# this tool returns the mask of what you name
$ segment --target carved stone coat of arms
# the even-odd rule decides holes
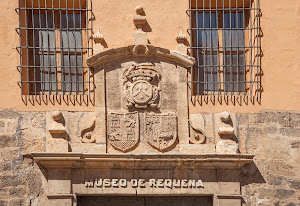
[[[134,64],[127,68],[124,73],[123,78],[124,76],[124,81],[125,97],[127,101],[127,107],[146,108],[147,106],[154,107],[159,107],[159,93],[161,89],[160,86],[160,75],[158,70],[153,64],[149,63],[142,63],[140,64]]]
[[[135,146],[139,140],[139,119],[138,114],[137,112],[134,112],[130,113],[123,114],[119,113],[112,113],[108,114],[108,130],[107,132],[109,141],[112,146],[124,152],[129,150]]]
[[[176,142],[177,138],[177,119],[175,115],[173,114],[147,114],[146,112],[145,117],[145,134],[149,144],[160,151],[167,149],[172,146]]]

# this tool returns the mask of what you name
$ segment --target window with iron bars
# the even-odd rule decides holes
[[[190,27],[189,31],[191,38],[191,45],[189,49],[190,53],[196,60],[196,64],[191,67],[190,74],[191,78],[188,85],[191,89],[191,96],[212,96],[227,97],[229,94],[231,97],[240,96],[256,96],[258,101],[260,101],[260,74],[261,70],[260,57],[261,50],[260,41],[260,24],[259,20],[260,14],[259,0],[190,0],[190,7],[188,11],[190,18]]]
[[[91,42],[89,37],[92,31],[89,19],[92,15],[89,0],[19,0],[19,6],[16,10],[19,15],[19,28],[17,28],[20,39],[20,46],[17,48],[20,54],[20,66],[18,66],[21,76],[21,80],[19,83],[23,100],[27,99],[41,103],[40,99],[45,100],[45,98],[60,97],[72,96],[77,100],[91,100],[91,85],[93,78],[93,72],[86,64],[86,59],[92,52]],[[36,98],[30,98],[31,95]]]

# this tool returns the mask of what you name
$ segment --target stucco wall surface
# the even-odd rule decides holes
[[[200,105],[197,101],[195,105],[190,103],[190,113],[205,112],[220,112],[226,110],[234,112],[247,113],[252,113],[264,110],[281,110],[300,111],[299,71],[299,58],[300,50],[299,46],[300,40],[300,2],[297,0],[284,1],[260,0],[262,16],[260,18],[262,30],[262,35],[261,39],[262,45],[262,93],[261,104],[256,103],[247,105],[242,101],[241,106],[237,101],[234,105],[230,100],[228,104],[223,102],[221,106],[217,100],[214,106],[211,102]],[[175,38],[181,28],[187,34],[186,30],[189,26],[189,18],[185,11],[188,9],[188,1],[176,0],[171,0],[159,1],[161,0],[141,1],[136,0],[128,1],[101,1],[93,1],[93,10],[95,17],[95,21],[93,21],[93,31],[100,29],[109,48],[113,48],[132,44],[133,40],[133,34],[136,29],[132,21],[133,16],[135,16],[135,7],[140,4],[143,5],[149,26],[147,29],[148,37],[151,44],[171,49],[175,49],[177,44]],[[94,107],[90,103],[88,106],[84,105],[49,104],[34,105],[30,104],[26,105],[22,102],[20,95],[21,91],[17,83],[20,79],[20,75],[16,68],[19,63],[19,55],[15,48],[19,45],[19,37],[15,30],[18,26],[18,14],[13,10],[19,6],[17,0],[0,1],[1,14],[0,31],[1,36],[0,43],[2,48],[0,52],[1,71],[0,82],[0,108],[14,108],[21,111],[34,111],[57,110],[94,111]]]

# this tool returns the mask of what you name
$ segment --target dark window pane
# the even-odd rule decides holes
[[[62,36],[62,46],[64,51],[75,51],[75,49],[80,50],[82,47],[82,35],[81,31],[76,28],[80,28],[80,23],[81,17],[80,19],[80,14],[62,14],[62,29],[63,29],[61,34]]]
[[[197,34],[198,46],[200,47],[204,47],[207,49],[212,49],[217,50],[218,46],[218,31],[216,30],[217,26],[217,22],[216,13],[199,13],[198,15],[197,28],[200,30],[197,30]]]
[[[202,91],[214,91],[218,90],[218,59],[217,54],[209,54],[203,55],[205,54],[199,54],[198,63],[199,61],[199,73],[200,74],[196,73],[196,76],[199,82],[200,82],[199,87],[200,85],[199,90]]]
[[[55,55],[40,55],[36,54],[35,58],[36,64],[40,66],[40,68],[36,70],[36,79],[37,81],[41,81],[41,83],[37,85],[37,88],[42,90],[45,91],[55,91],[56,89],[56,59]]]
[[[222,16],[224,17],[224,22],[223,41],[223,45],[225,48],[225,50],[230,50],[235,51],[239,50],[244,49],[244,24],[243,13],[226,13]],[[242,48],[238,49],[238,47]]]
[[[48,14],[42,13],[41,14],[35,13],[34,16],[34,45],[35,47],[39,47],[39,51],[54,51],[55,49],[55,36],[53,20],[53,16],[52,14]]]
[[[225,91],[244,91],[245,87],[245,55],[243,54],[225,54],[224,57],[224,71]]]
[[[83,77],[82,60],[82,56],[80,55],[63,55],[63,82],[64,80],[63,89],[65,91],[83,91]]]

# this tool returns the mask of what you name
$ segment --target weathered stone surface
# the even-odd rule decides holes
[[[24,185],[25,183],[25,182],[24,178],[17,175],[10,175],[6,176],[0,176],[0,188],[9,186],[13,186],[15,187],[19,185]]]
[[[246,205],[263,205],[290,206],[299,205],[299,156],[299,114],[290,112],[263,112],[256,114],[238,114],[234,124],[237,141],[236,146],[242,154],[251,153],[256,155],[254,163],[247,165],[241,169],[241,173],[236,173],[219,170],[210,170],[211,173],[218,172],[218,178],[214,178],[208,174],[204,175],[202,170],[198,175],[207,180],[203,182],[206,188],[213,188],[218,192],[234,194],[242,194]],[[31,113],[27,112],[10,112],[6,111],[2,115],[0,110],[0,133],[0,171],[0,205],[20,205],[24,204],[41,205],[47,202],[46,192],[48,174],[43,168],[36,165],[28,155],[32,152],[45,151],[46,128],[45,123],[46,115],[42,112]],[[219,144],[220,140],[216,131],[218,128],[217,115],[209,114],[202,114],[203,118],[203,129],[207,134],[206,141],[202,144],[182,144],[168,152],[178,152],[178,154],[200,154],[215,153],[215,147]],[[106,153],[106,136],[96,137],[96,143],[83,144],[78,135],[80,131],[78,124],[79,118],[85,112],[64,112],[66,119],[72,119],[66,125],[66,130],[69,135],[70,152]],[[67,178],[53,172],[51,179],[61,179],[60,183],[54,182],[51,186],[53,193],[69,194],[73,187]],[[157,153],[156,149],[152,149],[143,135],[141,139],[142,145],[133,150],[143,154],[145,147],[152,153]],[[173,175],[183,177],[188,177],[186,170],[179,171],[169,171],[165,173],[158,170],[154,173],[158,176]],[[105,170],[101,174],[110,175],[129,175],[125,172],[121,173],[115,170]],[[241,204],[239,199],[235,202],[221,199],[222,204],[227,205]],[[155,174],[152,172],[138,171],[130,174]],[[77,176],[85,176],[87,170],[82,170]],[[78,168],[86,166],[77,161]],[[102,124],[101,128],[105,128],[105,117]],[[102,139],[103,143],[97,143],[97,138]],[[116,168],[120,167],[119,162],[114,163]],[[70,203],[69,199],[58,203]],[[60,148],[58,144],[53,144],[54,147]],[[235,118],[235,114],[231,114],[231,118]],[[215,187],[217,181],[221,182]],[[101,135],[101,130],[96,132]],[[68,143],[66,139],[60,139]],[[63,188],[58,190],[54,187]],[[66,172],[59,172],[66,175]],[[93,174],[100,174],[95,171]],[[235,189],[240,188],[241,192]],[[175,109],[176,107],[168,106]]]
[[[10,189],[9,190],[9,195],[11,196],[15,196],[19,197],[23,196],[26,192],[25,188],[12,188]]]
[[[216,152],[222,154],[236,154],[238,149],[238,145],[234,141],[230,140],[222,140],[218,142],[216,146]]]
[[[181,144],[180,147],[180,153],[183,154],[211,154],[215,153],[215,145],[211,144]]]

